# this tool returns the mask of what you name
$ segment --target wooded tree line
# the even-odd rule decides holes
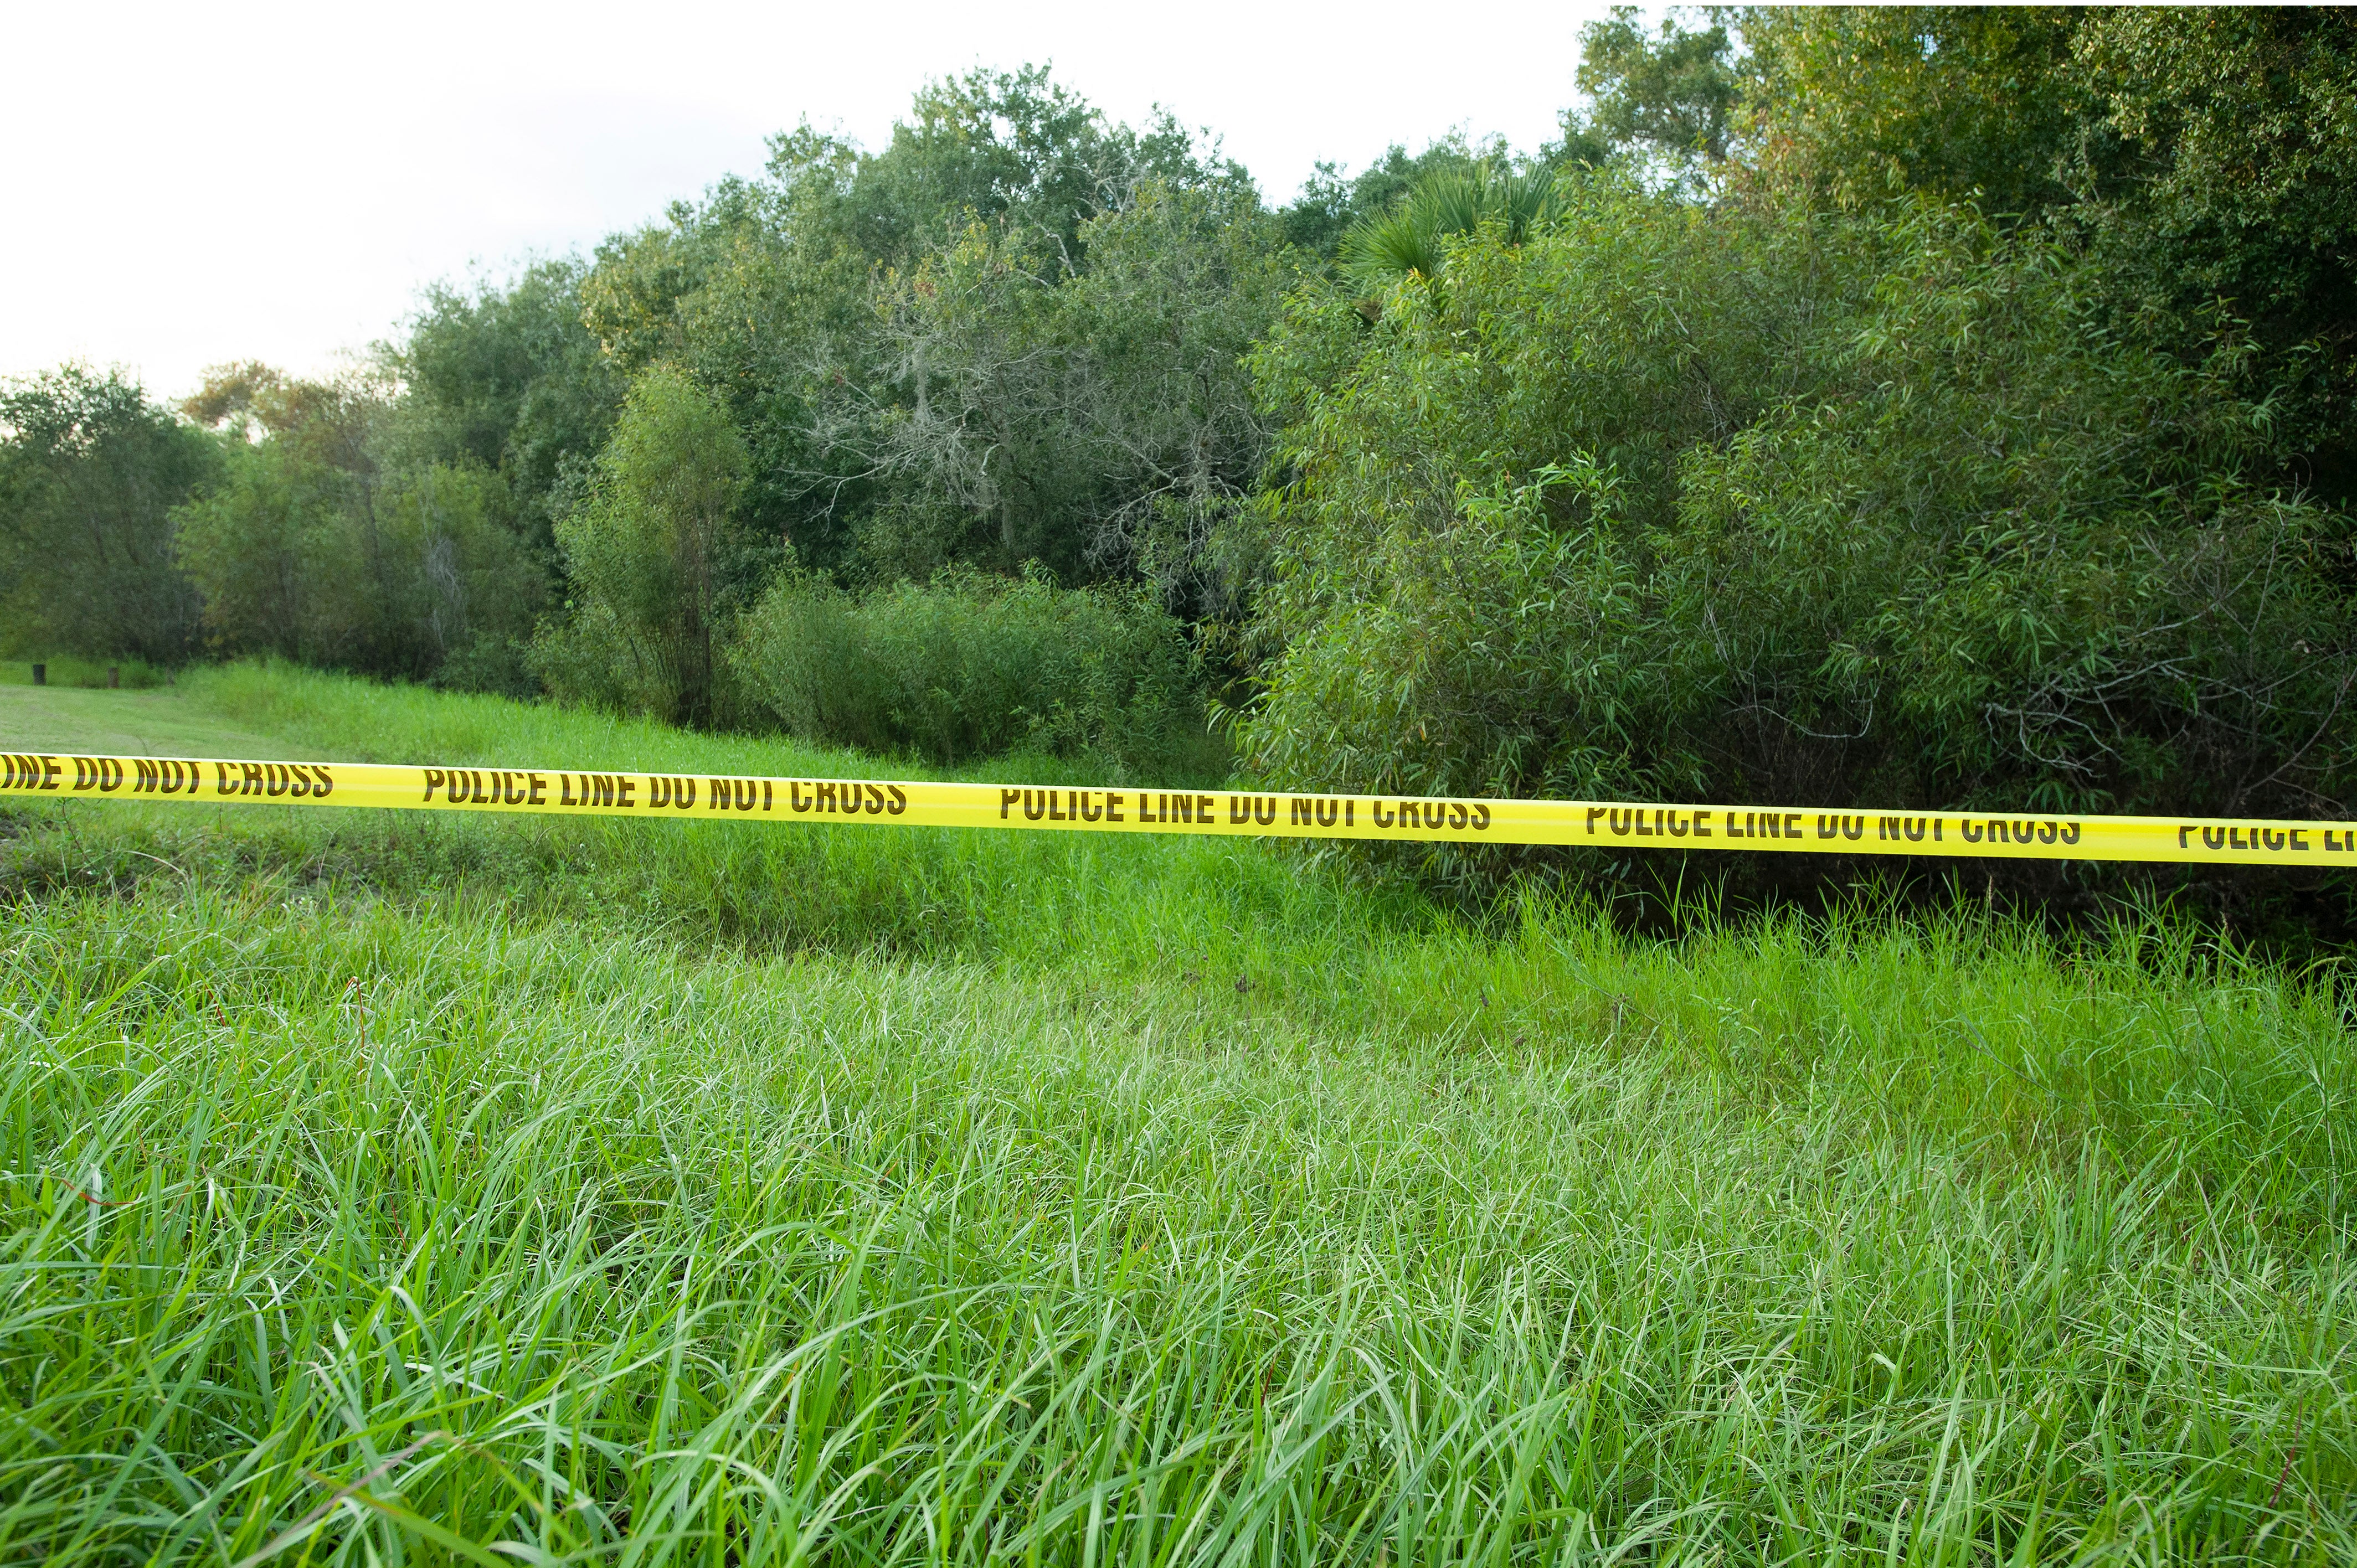
[[[2339,12],[1832,7],[1616,16],[1586,30],[1559,138],[1528,153],[1453,140],[1319,176],[1278,207],[1211,141],[1168,119],[1119,125],[1035,68],[931,83],[880,149],[802,128],[777,137],[759,177],[727,180],[579,260],[544,262],[500,284],[435,286],[400,334],[332,383],[231,365],[178,409],[76,366],[14,384],[0,402],[0,585],[17,646],[152,660],[260,651],[395,677],[598,703],[700,725],[785,727],[945,757],[1034,744],[1150,769],[1211,704],[1247,765],[1277,785],[1390,791],[1660,794],[1718,800],[2309,815],[2351,809],[2352,505],[2357,505],[2357,28]]]

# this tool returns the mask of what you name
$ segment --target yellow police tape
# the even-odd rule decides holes
[[[0,753],[0,794],[66,798],[730,820],[1125,832],[1160,832],[1681,849],[2357,866],[2357,822],[2197,820],[1968,812],[1832,812],[1782,808],[1089,788],[1046,788],[943,782]]]

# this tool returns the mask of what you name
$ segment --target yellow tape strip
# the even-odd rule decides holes
[[[1965,813],[1831,812],[1778,808],[1121,789],[1029,788],[977,783],[668,774],[0,753],[0,795],[533,813],[1124,832],[1164,832],[1676,849],[2357,866],[2357,823]]]

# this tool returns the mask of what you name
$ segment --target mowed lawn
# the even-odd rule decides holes
[[[2356,1061],[2335,967],[2285,972],[2160,921],[2063,941],[1970,910],[1923,922],[1780,920],[1641,941],[1583,908],[1531,902],[1474,925],[1294,849],[1238,842],[1,801],[0,1563],[1138,1563],[2347,1562],[2357,1559]],[[0,687],[0,745],[774,773],[853,766],[787,742],[697,736],[557,710],[242,667],[141,693]]]

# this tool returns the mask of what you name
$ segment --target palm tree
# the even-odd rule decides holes
[[[1340,251],[1346,274],[1373,293],[1405,276],[1437,277],[1443,263],[1445,239],[1474,232],[1486,221],[1500,221],[1508,244],[1520,244],[1535,227],[1557,217],[1565,206],[1551,170],[1498,173],[1486,163],[1469,172],[1437,174],[1424,179],[1387,212],[1361,220],[1344,235]]]

